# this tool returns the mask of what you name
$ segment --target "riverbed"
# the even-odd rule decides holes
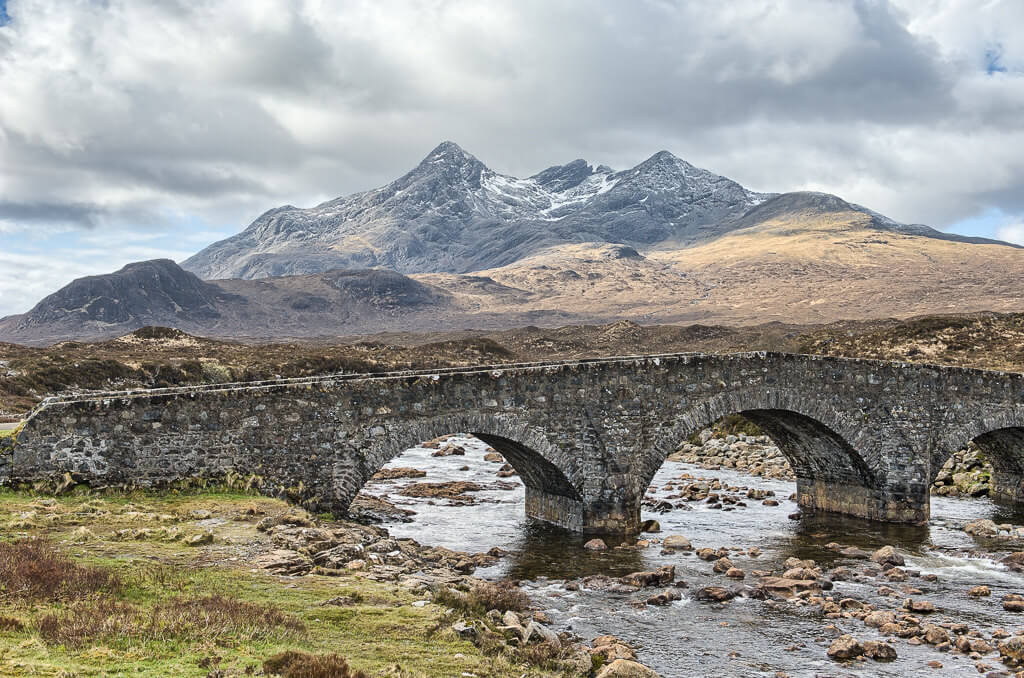
[[[397,490],[412,482],[462,480],[493,486],[500,464],[483,460],[488,447],[476,439],[459,437],[448,441],[465,449],[465,456],[434,457],[435,449],[413,448],[394,460],[389,467],[414,467],[427,472],[426,478],[373,481],[363,490],[416,512],[411,521],[384,524],[393,535],[473,553],[497,547],[511,552],[492,567],[476,571],[477,577],[518,579],[560,630],[569,630],[588,640],[603,634],[617,635],[638,649],[639,659],[666,678],[700,676],[841,676],[980,675],[970,657],[896,639],[897,661],[839,664],[826,657],[827,646],[839,633],[851,633],[861,640],[881,640],[885,638],[856,619],[826,619],[819,608],[778,601],[737,598],[721,605],[694,601],[692,591],[708,585],[734,586],[736,582],[712,571],[712,563],[698,559],[693,552],[663,553],[660,546],[621,549],[609,538],[609,550],[596,552],[582,548],[588,538],[526,518],[523,487],[516,477],[499,479],[514,482],[514,489],[489,489],[471,493],[475,503],[456,506],[445,500],[398,496]],[[715,508],[704,502],[688,502],[665,512],[644,511],[642,518],[659,520],[661,533],[640,536],[658,540],[672,533],[687,536],[695,547],[727,548],[733,564],[747,572],[746,584],[756,583],[751,570],[781,571],[787,557],[811,558],[824,567],[844,565],[859,573],[872,563],[844,558],[825,545],[834,542],[871,551],[889,543],[906,557],[906,569],[938,576],[934,582],[916,576],[897,584],[882,578],[861,582],[836,580],[833,599],[853,598],[898,611],[904,597],[932,601],[939,610],[928,622],[965,622],[988,638],[994,629],[1024,629],[1024,616],[1003,611],[1000,600],[1006,593],[1024,593],[1024,577],[995,562],[999,556],[1024,547],[995,542],[979,542],[962,531],[964,522],[987,517],[998,523],[1024,524],[1024,514],[986,499],[932,498],[932,520],[924,527],[886,525],[833,515],[805,515],[796,519],[795,482],[753,477],[729,470],[711,471],[667,460],[652,482],[648,505],[664,500],[680,505],[667,487],[685,474],[720,481],[723,485],[772,491],[777,507],[737,494],[746,505]],[[597,574],[616,576],[675,564],[676,578],[689,584],[681,600],[662,607],[636,605],[659,588],[632,593],[566,589],[566,582]],[[878,594],[879,586],[914,587],[922,593],[890,597]],[[971,599],[966,590],[980,584],[989,585],[992,596]],[[1002,668],[995,653],[982,660],[996,671]],[[756,558],[748,554],[753,546],[762,552]],[[938,660],[943,668],[928,666]]]

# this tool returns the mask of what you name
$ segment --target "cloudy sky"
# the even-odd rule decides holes
[[[761,191],[812,189],[835,193],[899,220],[1024,243],[1024,3],[1020,0],[618,0],[414,1],[0,0],[0,315],[23,311],[76,276],[111,271],[130,261],[158,257],[183,259],[211,242],[237,232],[269,207],[287,203],[302,206],[387,183],[412,167],[441,140],[453,139],[497,171],[522,176],[578,157],[624,169],[663,149]]]

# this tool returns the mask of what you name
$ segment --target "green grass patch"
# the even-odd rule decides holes
[[[292,658],[281,675],[314,678],[373,676],[416,678],[420,676],[555,676],[559,670],[534,666],[504,654],[489,655],[449,629],[452,620],[441,605],[411,606],[424,595],[355,575],[280,577],[251,569],[252,553],[274,547],[254,525],[262,516],[287,510],[285,503],[234,491],[78,493],[54,498],[4,489],[0,494],[0,533],[0,675],[186,677],[259,675],[268,660],[281,655]],[[187,533],[211,528],[215,542],[193,548],[179,541],[118,536],[125,530],[156,530],[169,526]],[[472,610],[497,603],[514,607],[525,604],[511,591],[484,589],[470,593]]]

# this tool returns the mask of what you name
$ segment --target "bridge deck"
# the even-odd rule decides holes
[[[111,391],[91,391],[86,393],[46,397],[25,417],[26,421],[48,406],[60,404],[181,395],[200,393],[268,389],[280,387],[302,387],[314,385],[330,385],[352,381],[391,380],[477,374],[492,372],[514,372],[553,368],[625,363],[647,360],[679,360],[684,361],[702,358],[733,359],[763,358],[773,356],[829,361],[841,363],[875,364],[892,367],[930,369],[994,376],[1019,376],[1024,377],[1024,373],[1009,372],[898,361],[765,351],[752,351],[721,354],[695,352],[633,355],[480,365],[429,369],[355,373],[345,373],[251,381],[227,382],[147,389],[130,389]]]

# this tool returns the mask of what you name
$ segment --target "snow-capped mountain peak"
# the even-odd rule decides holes
[[[261,216],[241,234],[212,245],[182,264],[205,279],[233,277],[249,278],[321,272],[330,268],[387,268],[404,273],[425,272],[461,272],[505,265],[545,247],[567,242],[602,241],[627,245],[645,245],[662,241],[691,242],[723,227],[764,198],[731,181],[690,164],[663,150],[634,168],[618,172],[582,159],[549,168],[523,179],[496,172],[454,142],[444,141],[409,172],[381,188],[332,200],[309,209],[276,209]]]

